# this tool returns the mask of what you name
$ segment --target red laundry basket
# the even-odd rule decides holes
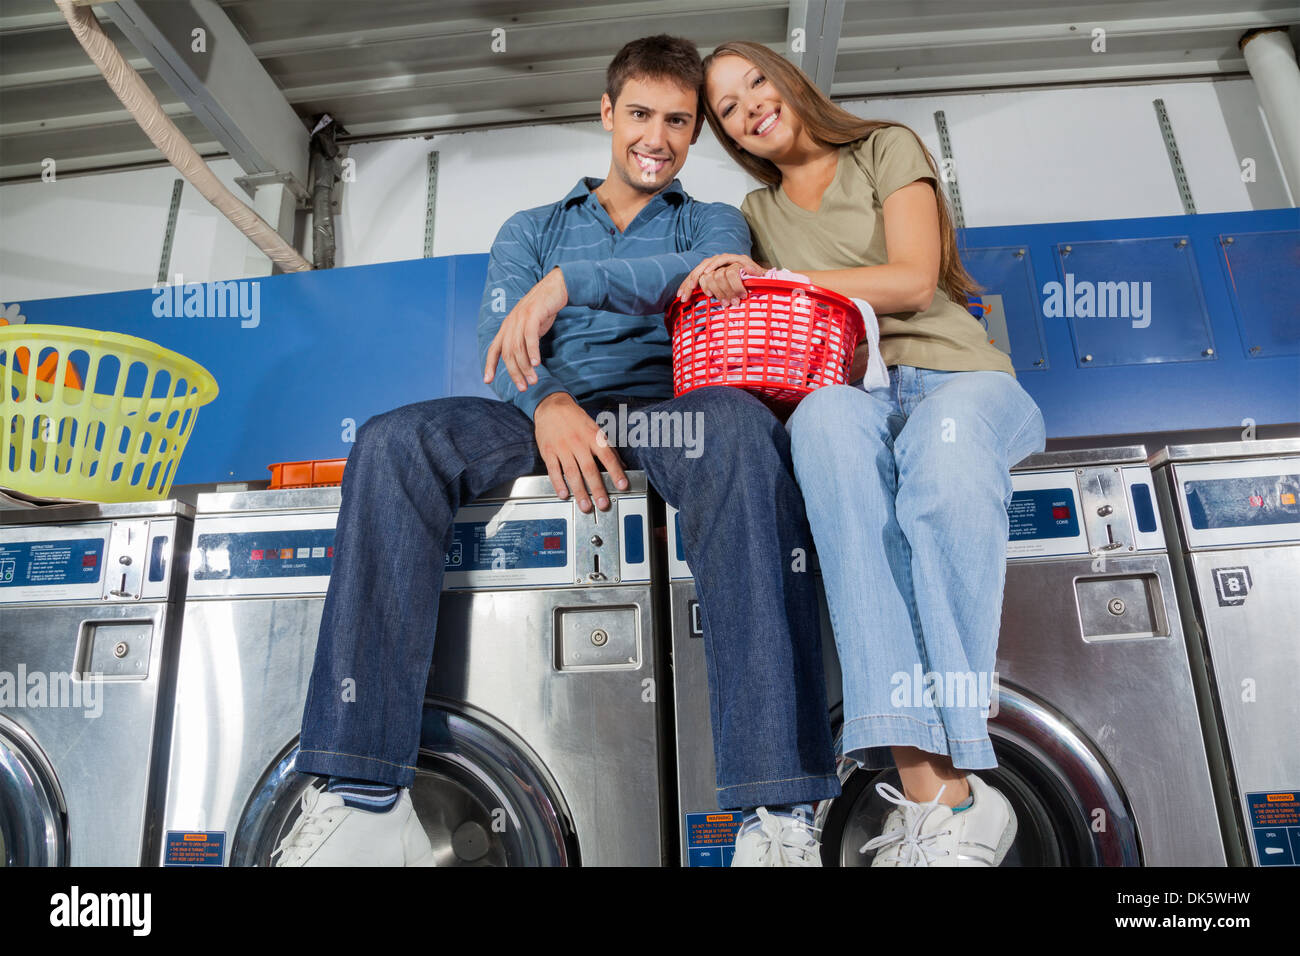
[[[848,298],[814,285],[779,279],[745,278],[747,297],[736,306],[727,306],[698,290],[686,304],[675,300],[664,319],[672,340],[674,395],[711,385],[730,385],[750,390],[779,412],[789,412],[804,397],[819,386],[847,383],[854,352],[866,332],[861,314]]]

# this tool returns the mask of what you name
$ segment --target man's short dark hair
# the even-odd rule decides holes
[[[616,103],[626,80],[633,79],[669,80],[702,96],[704,77],[702,62],[695,45],[684,39],[665,34],[660,34],[631,41],[618,52],[607,68],[606,91],[612,103]],[[701,100],[697,110],[703,106]]]

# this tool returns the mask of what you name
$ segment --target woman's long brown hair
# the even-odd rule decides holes
[[[964,268],[959,257],[954,226],[943,191],[937,185],[941,180],[934,159],[914,131],[905,125],[888,121],[860,119],[834,103],[797,67],[762,44],[748,41],[731,41],[720,45],[704,59],[705,75],[716,59],[729,55],[739,56],[753,64],[775,87],[786,106],[797,114],[811,138],[820,145],[839,146],[858,142],[882,127],[901,126],[915,137],[934,175],[939,219],[941,252],[938,284],[951,300],[962,306],[983,289]],[[725,131],[706,94],[703,98],[707,121],[715,136],[732,158],[755,178],[769,186],[779,186],[782,178],[780,170],[769,160],[757,157],[739,148]]]

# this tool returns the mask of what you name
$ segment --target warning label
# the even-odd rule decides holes
[[[1256,863],[1260,866],[1300,866],[1300,790],[1247,794],[1248,814],[1255,846]]]
[[[224,861],[225,832],[186,832],[168,831],[163,866],[221,866]]]
[[[684,815],[687,847],[687,867],[729,867],[734,856],[736,835],[743,820],[743,814],[739,811],[717,811],[706,813],[689,813]]]

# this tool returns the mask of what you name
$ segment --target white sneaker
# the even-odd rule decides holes
[[[737,835],[735,855],[731,867],[821,867],[820,846],[808,821],[784,814],[773,814],[761,807],[756,810],[760,823],[742,829]]]
[[[303,794],[301,815],[272,856],[272,865],[277,867],[374,866],[434,866],[434,856],[428,837],[415,814],[408,789],[402,789],[395,805],[385,812],[375,812],[347,807],[341,796],[313,787]]]
[[[956,814],[948,807],[939,803],[944,786],[931,802],[921,803],[908,800],[896,789],[885,783],[877,784],[877,793],[899,807],[886,818],[882,834],[863,845],[859,852],[878,850],[871,866],[999,866],[1016,836],[1017,825],[1013,809],[1004,796],[972,773],[967,777],[973,800],[968,809]]]

